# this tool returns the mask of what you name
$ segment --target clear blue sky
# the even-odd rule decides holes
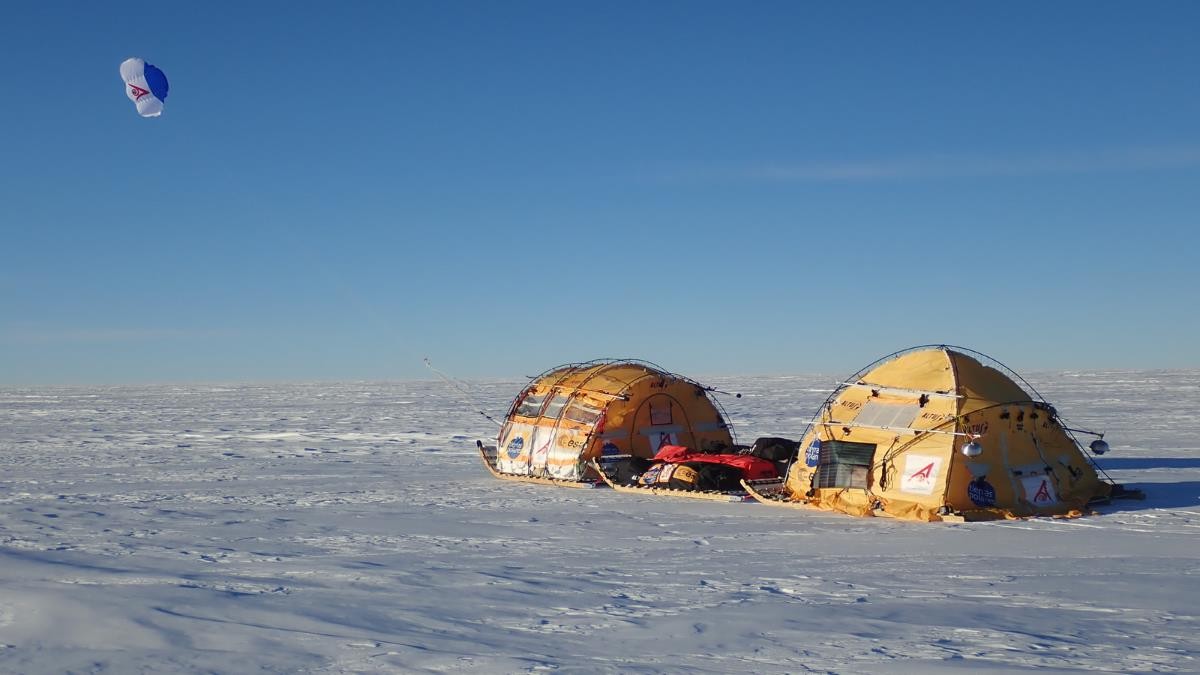
[[[6,2],[0,28],[5,73],[0,95],[0,384],[426,378],[421,356],[462,378],[533,374],[561,362],[612,356],[642,357],[684,373],[850,372],[882,355],[917,343],[946,342],[982,350],[1019,369],[1197,367],[1200,236],[1200,2],[1081,2],[421,2],[82,3]],[[132,55],[163,68],[172,83],[163,118],[139,119],[124,93],[117,66]]]

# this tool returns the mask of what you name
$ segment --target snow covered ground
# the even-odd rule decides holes
[[[1114,504],[1093,518],[968,524],[922,524],[825,513],[546,487],[494,480],[482,468],[472,446],[496,428],[439,382],[268,385],[0,388],[0,673],[501,672],[864,672],[1200,672],[1200,371],[1038,373],[1030,381],[1077,426],[1105,430],[1114,450],[1102,465],[1115,480],[1146,489],[1148,500]],[[743,443],[763,434],[797,437],[836,377],[707,378],[706,383],[746,396],[722,398]],[[499,414],[522,381],[477,384],[478,403]]]

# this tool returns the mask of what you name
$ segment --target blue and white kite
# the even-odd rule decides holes
[[[139,58],[130,58],[121,63],[120,72],[126,86],[127,96],[135,103],[137,111],[142,117],[155,117],[161,115],[169,88],[166,76],[160,69]]]

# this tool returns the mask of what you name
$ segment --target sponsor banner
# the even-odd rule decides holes
[[[968,484],[967,491],[968,496],[972,503],[980,507],[991,507],[995,506],[996,494],[994,486],[987,482],[986,477],[982,476]]]
[[[505,473],[524,475],[529,473],[529,464],[531,440],[534,432],[534,426],[526,424],[509,423],[504,429],[500,438],[496,464],[498,470]]]
[[[530,458],[530,469],[536,473],[539,473],[545,469],[551,448],[555,439],[557,433],[557,429],[553,427],[543,427],[539,426],[534,428],[532,440],[532,454]]]
[[[931,495],[938,481],[943,458],[923,455],[907,454],[900,487],[901,491],[916,494]]]
[[[1026,496],[1026,500],[1037,507],[1055,505],[1058,501],[1052,478],[1047,475],[1034,475],[1020,478]]]
[[[815,467],[818,465],[820,456],[821,443],[819,439],[814,439],[805,451],[805,464],[809,467]]]
[[[553,477],[566,480],[576,480],[581,477],[584,466],[582,460],[582,455],[587,436],[564,429],[559,431],[549,455],[547,466],[548,473]]]

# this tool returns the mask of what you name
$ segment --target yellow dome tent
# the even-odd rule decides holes
[[[629,455],[650,458],[664,445],[683,445],[700,450],[716,450],[733,446],[732,433],[716,401],[709,395],[712,390],[688,378],[667,372],[648,362],[629,360],[600,360],[560,366],[537,376],[516,396],[501,427],[496,447],[478,444],[487,467],[496,477],[586,487],[596,485],[598,479],[589,461],[602,455]]]
[[[995,519],[1041,515],[1079,515],[1089,502],[1116,496],[1141,496],[1101,480],[1074,433],[1093,433],[1067,427],[1054,409],[1019,376],[985,355],[963,348],[938,345],[903,350],[873,363],[839,386],[821,407],[805,434],[784,483],[774,493],[763,485],[746,485],[763,503],[813,506],[862,516],[880,515],[927,521]],[[1102,441],[1092,443],[1099,453],[1108,448]]]

